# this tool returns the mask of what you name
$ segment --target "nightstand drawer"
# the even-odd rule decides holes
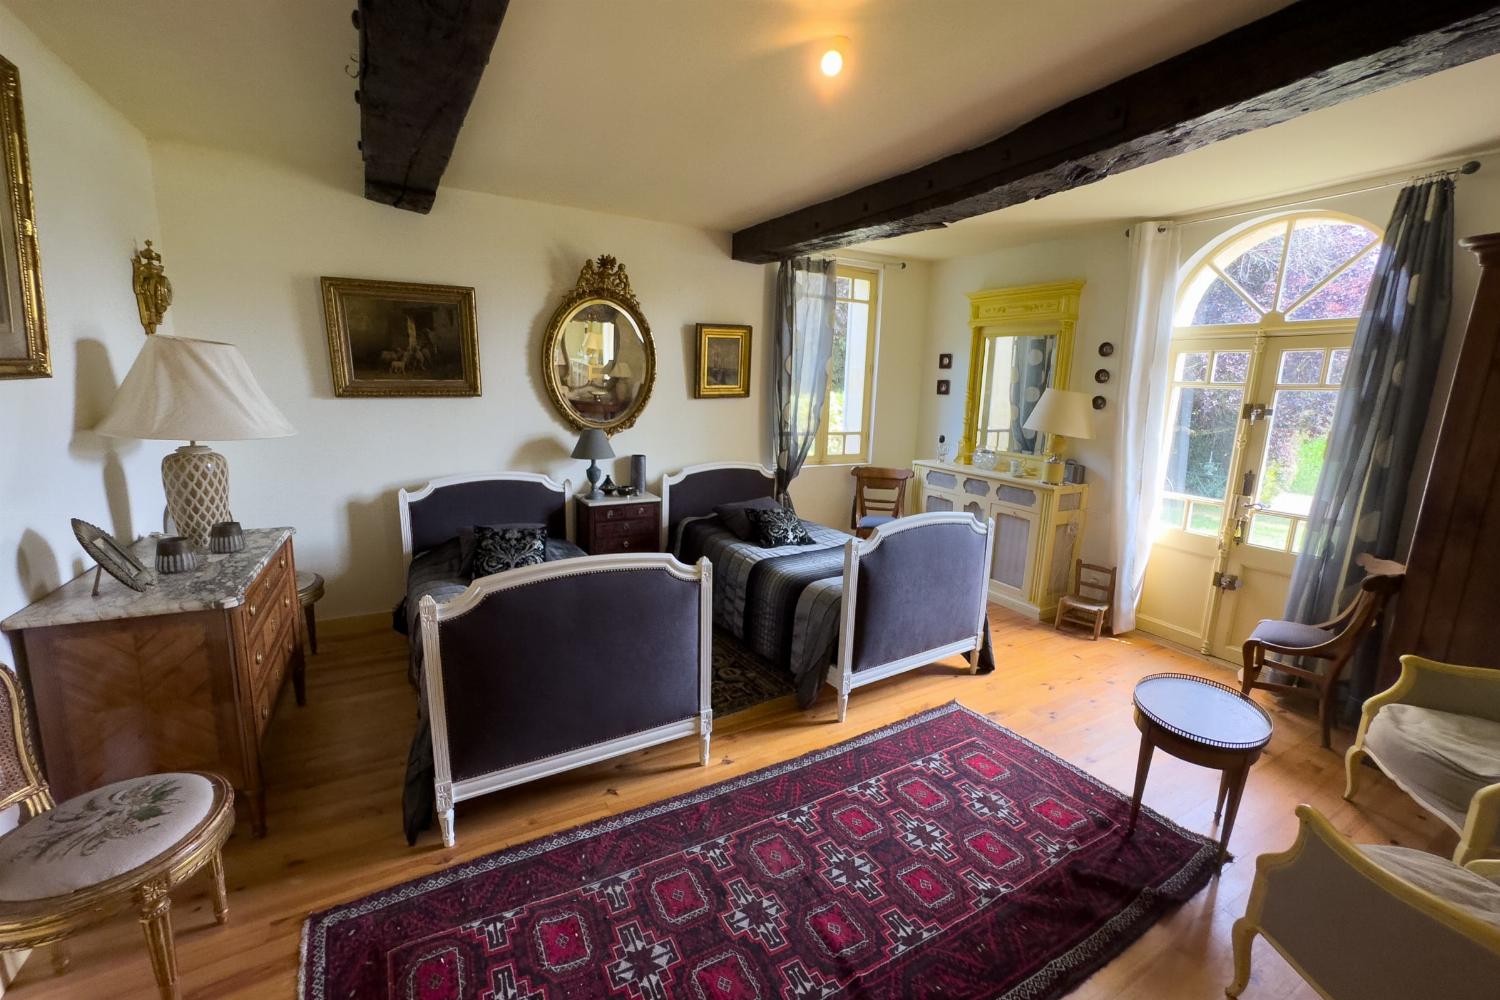
[[[621,535],[605,535],[601,532],[591,550],[591,554],[604,554],[624,552],[646,552],[655,551],[659,540],[655,530]]]
[[[627,535],[653,535],[657,529],[657,524],[654,517],[627,520],[602,522],[595,526],[595,532],[598,537],[603,538]]]
[[[593,516],[603,522],[646,519],[654,519],[658,508],[655,503],[643,503],[639,504],[613,505],[604,507]]]

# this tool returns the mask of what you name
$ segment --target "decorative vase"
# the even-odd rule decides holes
[[[632,454],[631,459],[631,484],[639,491],[646,491],[646,457],[642,454]]]
[[[189,444],[180,447],[163,458],[162,473],[167,505],[178,531],[200,548],[208,549],[211,526],[229,519],[227,461],[222,455],[203,445]]]

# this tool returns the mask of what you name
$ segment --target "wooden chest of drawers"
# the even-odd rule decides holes
[[[262,744],[282,686],[291,674],[300,703],[303,698],[302,618],[296,591],[291,528],[248,530],[246,550],[226,557],[213,557],[198,571],[161,577],[142,594],[106,577],[96,598],[90,595],[91,571],[3,622],[3,628],[17,637],[32,691],[45,770],[59,800],[119,779],[168,770],[201,769],[223,774],[234,786],[259,836],[265,829]],[[146,539],[134,546],[135,555],[150,566],[155,540]]]
[[[575,498],[577,505],[575,524],[578,545],[590,554],[601,554],[659,550],[661,499],[647,492],[633,497],[623,498],[607,497],[601,500],[590,500],[584,497]]]

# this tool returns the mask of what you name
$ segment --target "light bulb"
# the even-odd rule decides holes
[[[832,77],[836,76],[842,71],[844,59],[838,48],[830,48],[823,54],[820,64],[821,70],[825,76]]]

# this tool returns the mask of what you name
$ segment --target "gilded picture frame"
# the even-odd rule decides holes
[[[320,280],[334,392],[337,397],[471,397],[481,395],[474,288],[470,287],[323,276]]]
[[[18,69],[0,56],[0,151],[0,180],[4,180],[0,200],[0,378],[31,378],[50,377],[52,372],[46,327],[32,186]]]
[[[747,325],[696,324],[697,353],[694,388],[696,398],[748,397],[750,393],[752,328]]]

